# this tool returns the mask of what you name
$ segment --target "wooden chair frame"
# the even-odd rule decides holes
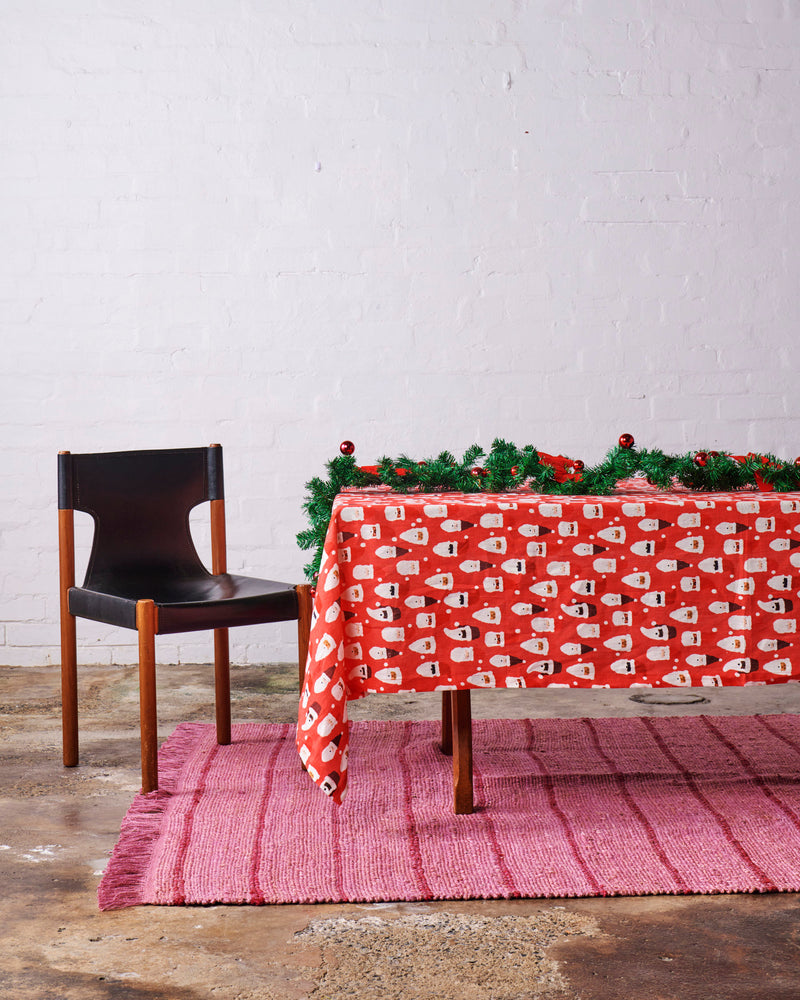
[[[76,616],[69,611],[69,590],[75,586],[74,510],[70,508],[59,510],[60,621],[63,764],[68,767],[77,766],[79,761],[77,656]],[[152,599],[140,599],[136,605],[136,628],[138,635],[142,791],[150,792],[158,789],[158,760],[155,637],[158,633],[158,608]],[[229,628],[215,628],[214,633],[214,676],[216,736],[220,746],[231,743]],[[227,555],[224,499],[211,499],[210,504],[212,575],[227,573]],[[302,683],[308,650],[312,603],[312,587],[307,584],[296,585],[298,608],[297,626],[299,675]]]

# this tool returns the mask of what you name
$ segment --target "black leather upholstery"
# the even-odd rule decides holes
[[[295,588],[290,584],[229,574],[211,575],[199,558],[190,534],[190,511],[201,502],[224,498],[221,447],[59,455],[59,507],[89,512],[96,526],[84,584],[68,590],[69,612],[75,616],[136,629],[136,601],[151,598],[158,608],[158,632],[162,634],[298,619],[298,600]]]

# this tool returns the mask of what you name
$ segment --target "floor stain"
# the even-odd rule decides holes
[[[685,897],[670,902],[669,897],[654,897],[649,907],[634,899],[609,901],[602,907],[592,907],[588,901],[572,904],[587,914],[596,911],[603,934],[585,940],[557,942],[552,951],[580,1000],[604,1000],[613,995],[633,1000],[796,1000],[800,993],[800,900],[796,894],[700,897]]]
[[[321,945],[324,971],[310,1000],[345,1000],[356,996],[364,1000],[434,1000],[449,995],[467,1000],[556,1000],[571,995],[557,962],[547,954],[554,943],[568,938],[593,936],[597,931],[595,922],[587,917],[569,913],[563,908],[550,908],[528,916],[479,916],[446,912],[428,912],[391,919],[375,915],[357,919],[339,918],[315,921],[297,937]]]

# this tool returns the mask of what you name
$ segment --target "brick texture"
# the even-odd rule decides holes
[[[800,454],[798,299],[800,259],[800,6],[793,0],[587,0],[309,3],[245,0],[224,10],[210,1],[5,0],[0,41],[0,226],[0,315],[4,360],[0,373],[3,460],[0,475],[0,573],[3,597],[0,664],[58,662],[55,452],[221,443],[226,447],[231,569],[300,580],[305,555],[295,546],[305,482],[351,437],[365,463],[402,450],[420,455],[502,436],[596,462],[625,430],[644,444],[681,451],[700,446]],[[294,656],[293,627],[243,629],[233,634],[234,661],[260,662]],[[134,661],[133,636],[80,623],[83,659]],[[160,640],[161,659],[210,659],[210,636]],[[89,534],[82,526],[78,554],[85,560]]]

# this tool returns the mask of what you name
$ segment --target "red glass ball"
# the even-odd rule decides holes
[[[634,437],[629,433],[625,433],[620,436],[619,440],[619,444],[622,448],[629,449],[633,448],[634,442]]]
[[[795,460],[795,466],[796,466],[800,467],[800,457],[797,457]]]
[[[708,462],[708,454],[702,451],[695,454],[693,460],[696,465],[700,467],[705,467]]]
[[[574,461],[573,464],[574,470],[580,472],[586,467],[584,461],[579,459]]]
[[[344,455],[348,456],[353,455],[355,450],[355,446],[352,441],[346,440],[340,444],[340,452]]]

